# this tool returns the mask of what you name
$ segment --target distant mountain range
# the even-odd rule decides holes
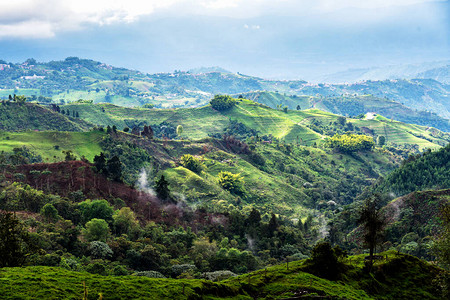
[[[373,110],[361,100],[376,98],[386,100],[387,106],[402,106],[402,114],[392,114],[388,112],[385,116],[422,125],[438,127],[443,130],[448,130],[448,122],[440,120],[433,113],[442,118],[450,119],[450,85],[445,83],[448,78],[448,66],[444,63],[433,63],[416,66],[406,66],[397,69],[393,68],[391,74],[402,73],[408,76],[436,77],[444,82],[433,79],[390,79],[374,81],[370,80],[353,83],[331,84],[315,84],[300,80],[270,80],[238,73],[232,73],[219,67],[201,68],[186,71],[177,71],[169,73],[146,74],[138,71],[115,67],[96,61],[74,57],[69,57],[62,61],[53,61],[46,63],[37,62],[32,59],[16,64],[0,61],[0,98],[6,99],[10,94],[25,94],[29,100],[66,103],[82,99],[91,100],[95,103],[105,102],[128,107],[139,106],[149,103],[158,108],[197,107],[206,104],[214,94],[233,94],[237,95],[265,91],[276,93],[277,101],[267,105],[274,107],[279,104],[287,105],[292,109],[296,109],[298,104],[302,109],[309,108],[311,104],[306,105],[304,96],[313,101],[319,108],[344,115],[354,115],[356,111],[363,113],[370,109],[382,114],[386,114],[386,107],[378,106],[379,110]],[[338,108],[330,103],[347,103]],[[373,98],[359,98],[366,95]]]
[[[450,82],[450,61],[438,61],[440,62],[435,62],[416,64],[398,65],[394,65],[370,68],[352,69],[327,75],[317,77],[314,81],[321,82],[335,83],[354,82],[369,80],[403,79],[432,79],[449,84]]]

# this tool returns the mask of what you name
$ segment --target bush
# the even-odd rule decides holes
[[[220,270],[222,271],[206,272],[203,274],[203,278],[204,278],[211,281],[219,281],[227,279],[231,277],[234,277],[238,275],[228,270]]]
[[[339,151],[348,153],[358,151],[364,151],[371,150],[375,145],[373,138],[365,135],[347,134],[341,135],[337,134],[327,140],[327,145],[329,148],[333,148]]]
[[[339,262],[339,258],[344,256],[347,254],[337,246],[332,248],[330,242],[318,242],[313,249],[311,254],[311,258],[309,261],[311,264],[309,268],[308,268],[310,272],[317,276],[328,279],[333,280],[337,279],[342,267]]]
[[[68,270],[76,271],[77,270],[79,265],[77,261],[73,259],[67,258],[68,259],[62,258],[60,263],[60,267],[64,268]]]
[[[99,241],[92,241],[89,246],[89,250],[91,254],[94,258],[108,258],[112,256],[113,254],[113,252],[110,247],[106,243]]]
[[[125,266],[121,265],[116,265],[118,266],[115,266],[113,270],[113,274],[116,276],[124,276],[129,275],[129,271],[127,270]]]
[[[138,272],[131,274],[134,276],[143,276],[151,278],[167,278],[164,275],[159,272],[155,271],[140,271],[142,272]]]
[[[94,262],[96,263],[90,264],[86,267],[86,271],[90,273],[95,274],[104,275],[104,276],[108,275],[107,269],[106,269],[105,265],[99,262]]]
[[[244,189],[243,186],[244,182],[243,177],[240,176],[240,173],[236,174],[227,171],[223,171],[218,174],[218,182],[219,184],[222,188],[231,192],[239,195],[244,193]]]
[[[219,111],[224,111],[230,109],[235,105],[236,101],[235,99],[230,96],[226,95],[215,95],[213,99],[210,101],[211,107]]]
[[[192,272],[196,270],[196,266],[191,264],[184,264],[180,265],[173,265],[171,268],[171,274],[173,277],[177,277],[184,273],[187,273]]]
[[[200,173],[201,172],[203,168],[203,164],[201,163],[199,159],[189,154],[186,154],[182,156],[180,161],[182,166],[196,173]]]

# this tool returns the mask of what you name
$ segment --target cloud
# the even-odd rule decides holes
[[[361,1],[357,0],[280,0],[276,1],[270,0],[12,0],[0,0],[0,38],[51,38],[63,31],[80,30],[92,25],[99,26],[105,26],[118,23],[132,23],[144,16],[148,16],[153,14],[178,16],[199,15],[229,17],[246,19],[255,17],[276,15],[297,16],[307,15],[313,13],[326,13],[348,8],[365,9],[374,9],[413,5],[418,3],[429,2],[436,2],[436,0],[384,0]],[[251,29],[259,29],[259,25],[252,25]]]

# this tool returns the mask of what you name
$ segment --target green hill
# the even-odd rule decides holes
[[[64,151],[71,150],[78,158],[85,157],[91,161],[101,150],[99,143],[105,135],[104,133],[96,131],[86,132],[71,132],[49,131],[35,132],[37,131],[15,132],[10,132],[0,131],[0,152],[12,152],[14,148],[20,148],[25,147],[37,154],[41,156],[43,161],[48,162],[54,162],[64,160],[65,155],[61,152]]]
[[[428,151],[422,154],[423,155],[412,156],[398,169],[392,172],[377,185],[374,190],[375,192],[386,193],[392,193],[400,196],[411,192],[435,188],[446,188],[450,186],[450,145],[447,146],[436,151]]]
[[[238,104],[230,110],[221,112],[212,109],[209,105],[201,108],[183,109],[173,109],[163,110],[159,109],[127,108],[106,104],[92,105],[94,104],[79,103],[63,106],[62,108],[79,111],[80,117],[91,123],[106,126],[111,126],[115,125],[119,128],[149,125],[156,125],[166,121],[174,126],[183,125],[183,135],[188,138],[197,139],[206,137],[211,134],[222,133],[231,120],[237,121],[252,129],[257,130],[260,135],[271,135],[289,143],[300,141],[304,144],[309,145],[321,142],[325,137],[327,130],[317,130],[317,126],[304,126],[319,121],[323,127],[339,120],[340,116],[317,110],[307,110],[303,111],[289,110],[285,112],[281,110],[272,109],[264,105],[245,99],[239,99]],[[430,129],[425,127],[386,120],[379,117],[372,120],[347,119],[348,121],[359,127],[369,128],[373,135],[386,135],[387,141],[399,144],[417,144],[421,150],[425,148],[436,148],[446,144],[450,140],[450,136],[435,129]]]
[[[394,252],[387,252],[380,255],[389,257],[375,263],[375,273],[369,275],[363,271],[364,255],[352,256],[343,260],[347,270],[339,281],[330,281],[305,272],[307,262],[303,261],[290,262],[288,266],[285,264],[271,267],[218,282],[195,279],[165,279],[130,276],[103,276],[80,272],[69,271],[63,268],[47,267],[4,268],[0,270],[0,292],[4,299],[24,299],[35,298],[58,299],[80,299],[87,294],[87,299],[167,299],[291,299],[307,298],[356,299],[442,299],[442,292],[436,280],[440,270],[434,266],[414,257]]]
[[[309,108],[314,108],[345,116],[355,116],[371,112],[383,115],[388,118],[403,122],[436,128],[450,133],[450,121],[439,116],[435,113],[414,110],[407,107],[398,102],[383,98],[376,97],[372,95],[352,96],[331,96],[327,97],[307,96],[289,95],[272,92],[262,92],[254,92],[242,94],[243,96],[256,102],[275,108],[279,105],[286,106],[290,109],[295,110],[299,107],[302,111]]]
[[[71,117],[54,111],[47,107],[30,103],[25,103],[21,104],[7,101],[2,101],[0,104],[0,130],[13,131],[36,130],[47,130],[70,131],[83,131],[93,126],[79,118]]]

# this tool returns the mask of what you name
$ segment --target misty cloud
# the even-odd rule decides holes
[[[134,0],[15,0],[0,0],[0,38],[51,38],[61,32],[86,29],[90,26],[105,26],[118,23],[128,23],[137,22],[142,16],[178,16],[183,17],[189,15],[193,16],[197,15],[239,18],[243,19],[265,16],[303,16],[336,12],[343,9],[365,10],[370,9],[381,9],[370,16],[378,18],[390,13],[391,9],[427,2],[434,2],[430,0],[398,0],[392,5],[392,1],[384,0],[365,1],[351,0],[338,1],[326,0],[309,1],[305,0],[286,0],[280,1],[258,0],[163,0],[150,0],[144,1]],[[252,29],[259,29],[259,25],[247,25]],[[351,18],[358,18],[359,13],[351,14]],[[342,15],[338,14],[342,20]]]

